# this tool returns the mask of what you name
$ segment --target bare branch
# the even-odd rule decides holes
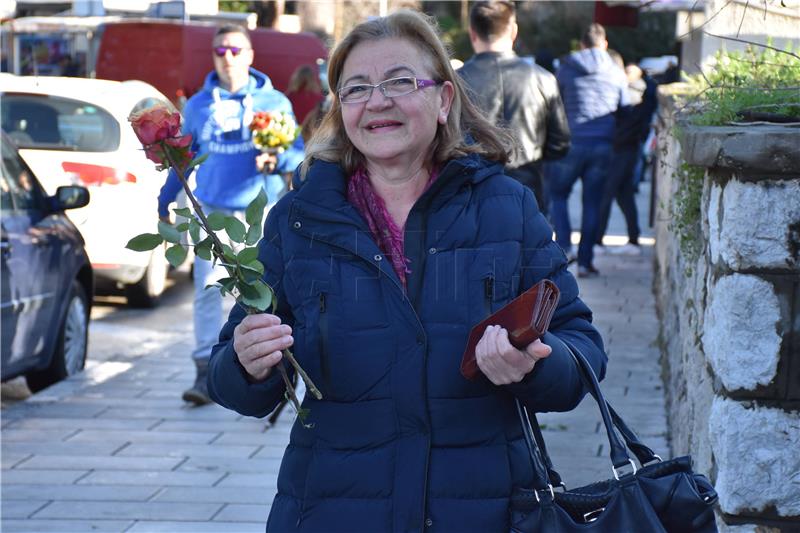
[[[707,25],[718,15],[735,0],[728,0],[719,10],[712,15],[706,20],[697,28],[693,29],[678,37],[678,40],[680,40],[692,33],[700,30]]]
[[[739,37],[744,20],[746,16],[747,10],[749,6],[750,0],[747,0],[745,4],[743,12],[737,31],[736,36]],[[766,0],[764,0],[765,2],[765,6],[766,4]]]
[[[792,52],[775,47],[770,45],[747,40],[733,37],[719,35],[713,34],[704,30],[703,33],[709,36],[721,39],[734,41],[770,49],[775,51],[781,53],[788,55],[800,60],[800,55]]]

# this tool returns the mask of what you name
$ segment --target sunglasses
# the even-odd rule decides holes
[[[231,46],[219,46],[213,48],[213,52],[216,56],[221,58],[226,56],[227,51],[230,51],[234,57],[238,56],[242,51],[246,49],[246,48]]]

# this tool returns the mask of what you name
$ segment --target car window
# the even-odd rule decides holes
[[[104,109],[84,101],[41,95],[14,93],[5,93],[0,101],[0,114],[4,129],[19,146],[27,148],[56,149],[95,152],[115,151],[118,147],[120,140],[119,122]]]
[[[2,209],[31,210],[41,209],[44,205],[45,200],[43,192],[36,182],[31,172],[22,161],[18,154],[9,143],[4,142],[2,148]]]

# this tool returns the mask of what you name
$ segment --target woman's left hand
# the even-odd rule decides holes
[[[523,350],[519,350],[510,343],[507,331],[499,326],[488,326],[476,347],[476,358],[479,368],[494,385],[502,385],[519,382],[533,369],[537,361],[550,355],[552,348],[538,339],[530,344]]]

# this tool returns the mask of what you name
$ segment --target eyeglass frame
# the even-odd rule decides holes
[[[212,47],[212,52],[215,57],[222,58],[226,56],[228,51],[230,51],[233,57],[238,57],[242,52],[251,49],[247,47],[229,46],[222,45],[218,46]]]
[[[367,102],[371,97],[375,88],[378,88],[383,96],[391,99],[407,95],[428,87],[437,86],[445,82],[434,80],[418,78],[414,76],[397,76],[399,77],[390,78],[376,84],[361,83],[348,85],[341,88],[336,91],[337,96],[342,104],[361,104]],[[386,94],[386,84],[401,79],[409,79],[414,81],[415,88],[404,94],[392,96]],[[361,100],[353,101],[346,101],[342,98],[341,91],[355,87],[370,87],[366,97]]]

